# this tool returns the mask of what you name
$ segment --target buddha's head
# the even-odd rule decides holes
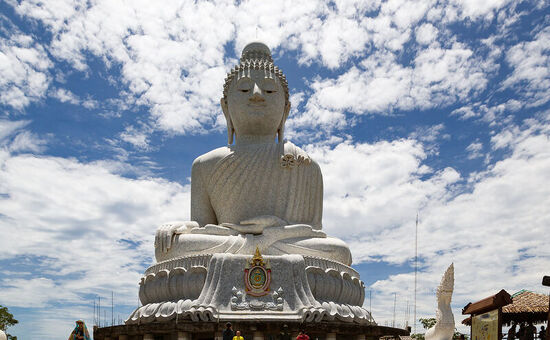
[[[278,136],[278,141],[282,143],[284,135],[284,125],[290,109],[289,94],[287,82],[281,70],[274,65],[269,48],[263,43],[255,42],[247,45],[243,50],[240,64],[229,72],[225,81],[221,106],[227,122],[228,132],[228,143],[233,144],[233,135],[240,136]]]

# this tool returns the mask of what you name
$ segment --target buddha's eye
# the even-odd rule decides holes
[[[241,92],[245,93],[249,92],[249,89],[240,89]]]
[[[265,92],[269,94],[275,93],[277,91],[273,90],[266,90]]]

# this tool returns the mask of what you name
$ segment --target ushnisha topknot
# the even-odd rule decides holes
[[[236,66],[228,73],[223,86],[223,96],[226,100],[230,84],[235,77],[239,78],[247,74],[251,69],[260,70],[266,70],[266,77],[272,77],[274,74],[279,80],[285,93],[285,100],[287,105],[290,105],[289,100],[289,93],[287,80],[283,73],[278,67],[274,65],[270,50],[264,43],[258,42],[253,42],[246,45],[243,50],[239,65]]]

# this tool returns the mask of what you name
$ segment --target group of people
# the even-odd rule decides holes
[[[516,332],[517,323],[513,322],[508,332],[507,340],[516,340],[514,339],[523,340],[534,340],[537,335],[537,330],[535,326],[531,322],[527,323],[524,322],[519,324],[519,328]],[[541,326],[540,330],[538,333],[538,340],[546,340],[546,331],[544,326]]]
[[[226,328],[223,333],[223,340],[245,340],[240,331],[233,331],[232,325],[229,321],[226,325]],[[279,335],[278,340],[292,340],[291,336],[288,332],[288,326],[284,325]],[[295,340],[310,340],[310,338],[303,329],[301,330]]]

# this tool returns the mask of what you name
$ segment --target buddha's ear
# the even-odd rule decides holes
[[[290,100],[285,106],[283,116],[277,131],[278,137],[278,143],[282,143],[284,140],[284,126],[290,110]]]
[[[226,119],[227,126],[228,144],[229,145],[233,144],[234,129],[233,126],[229,112],[226,99],[222,97],[220,101],[221,107],[224,115]]]

